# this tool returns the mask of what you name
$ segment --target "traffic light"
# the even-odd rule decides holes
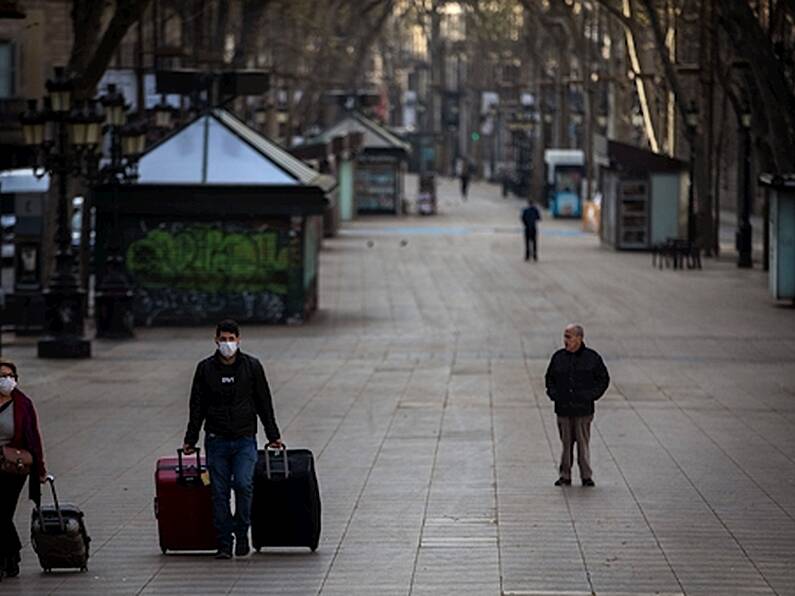
[[[471,139],[473,142],[477,142],[480,138],[480,134],[476,131],[473,131],[471,134]]]

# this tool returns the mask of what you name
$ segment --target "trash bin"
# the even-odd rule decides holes
[[[435,173],[422,173],[419,178],[419,186],[417,198],[417,210],[420,215],[432,215],[437,213],[437,203]]]

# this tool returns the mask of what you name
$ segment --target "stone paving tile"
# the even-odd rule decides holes
[[[363,218],[346,226],[321,254],[320,310],[304,327],[244,327],[243,347],[263,358],[286,442],[315,451],[323,501],[323,532],[319,549],[270,549],[242,560],[218,562],[205,555],[160,555],[152,507],[154,460],[182,443],[189,383],[196,363],[211,347],[211,329],[139,329],[133,342],[95,341],[93,359],[82,363],[35,359],[35,339],[4,336],[4,354],[20,363],[23,387],[37,401],[51,469],[57,474],[60,497],[84,507],[93,541],[89,573],[42,575],[29,545],[24,548],[22,578],[1,583],[1,594],[164,594],[427,595],[491,594],[508,596],[795,595],[795,323],[792,309],[772,308],[761,271],[738,271],[731,263],[706,260],[703,271],[652,270],[648,255],[602,250],[593,236],[579,233],[575,223],[545,219],[541,228],[541,262],[523,262],[517,201],[501,199],[496,188],[475,183],[468,203],[459,202],[454,184],[440,180],[441,214],[434,218]],[[559,448],[552,406],[545,394],[543,377],[551,353],[560,346],[562,327],[573,319],[585,324],[587,342],[604,354],[613,384],[597,407],[592,448],[597,487],[553,488]],[[26,542],[29,507],[22,503],[16,520]]]

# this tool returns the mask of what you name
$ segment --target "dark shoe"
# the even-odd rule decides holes
[[[582,480],[582,485],[585,487],[594,487],[595,483],[591,478],[587,478]]]
[[[228,549],[224,548],[219,548],[215,556],[216,559],[231,559],[232,555],[231,548]]]
[[[17,577],[20,572],[19,561],[17,557],[7,557],[5,564],[5,577]]]
[[[235,553],[235,557],[244,557],[250,553],[250,548],[248,538],[249,537],[245,536],[236,540]]]
[[[567,486],[571,485],[571,479],[560,478],[559,479],[555,481],[554,485],[557,486]]]

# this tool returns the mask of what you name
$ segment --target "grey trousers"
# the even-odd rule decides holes
[[[590,431],[593,415],[570,417],[558,416],[557,420],[559,433],[562,445],[562,451],[559,469],[560,478],[571,480],[571,469],[573,461],[573,447],[576,442],[577,448],[577,459],[581,477],[583,480],[592,478],[592,470],[590,464],[590,451],[589,447]]]

